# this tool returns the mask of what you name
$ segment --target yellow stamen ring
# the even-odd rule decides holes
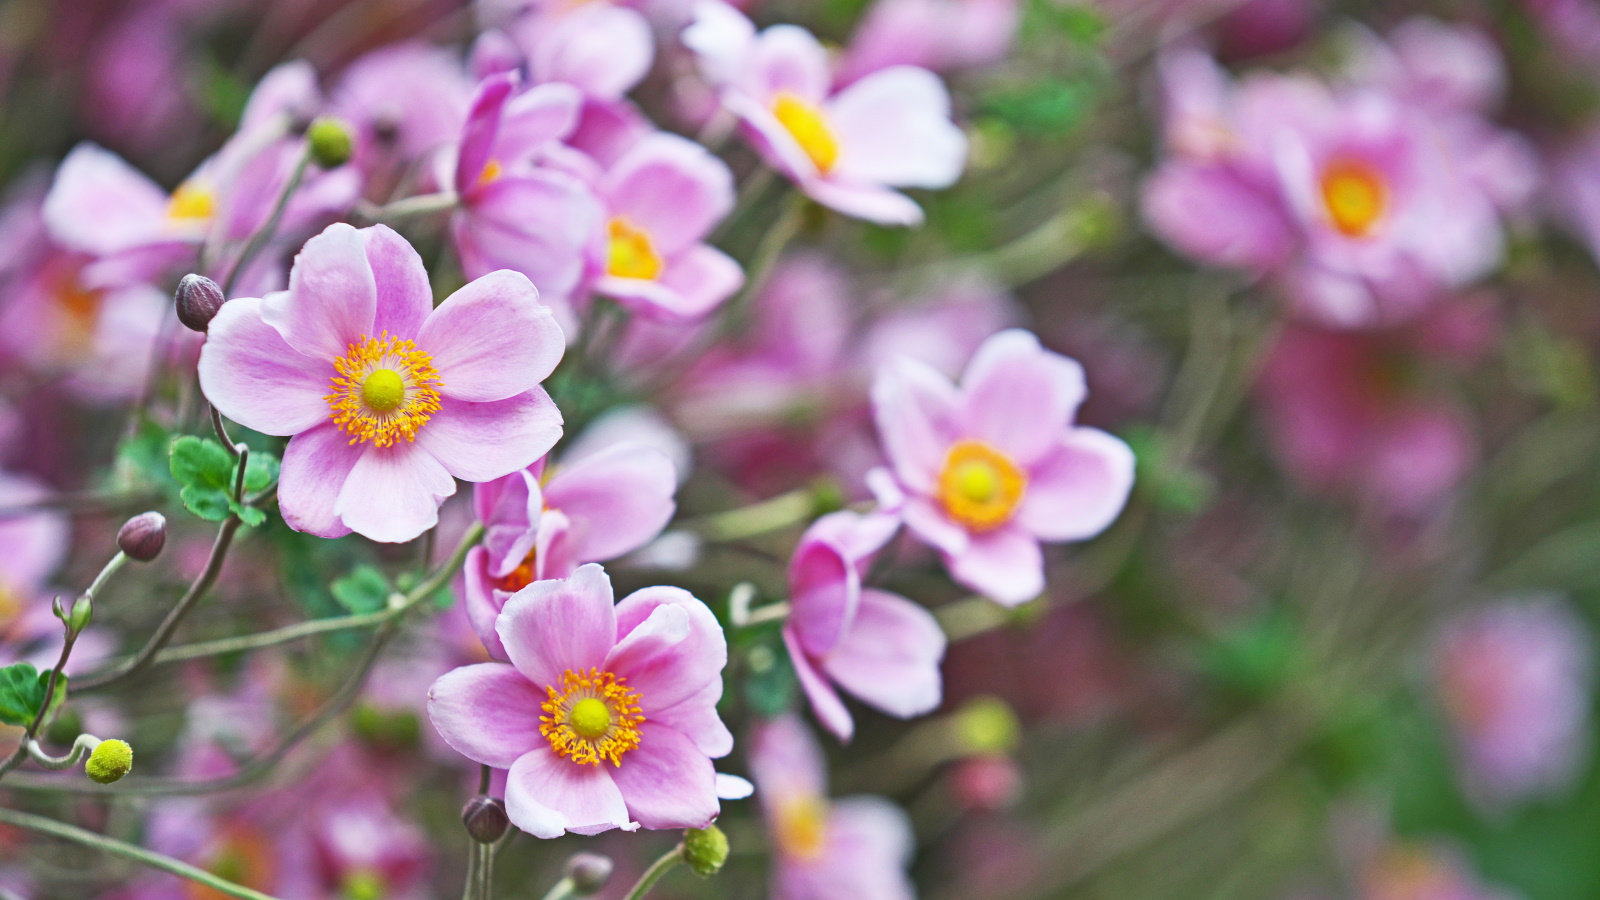
[[[330,417],[350,438],[350,443],[370,442],[379,447],[388,447],[400,440],[413,441],[417,432],[440,407],[438,389],[442,384],[428,354],[416,349],[413,341],[391,338],[385,331],[377,340],[363,335],[359,343],[350,344],[346,355],[333,362],[338,373],[330,383],[331,392],[325,397],[330,407]]]
[[[938,479],[938,496],[950,517],[970,530],[978,532],[993,530],[1010,520],[1022,500],[1027,481],[1027,474],[1001,451],[982,441],[962,438],[951,446]]]
[[[547,686],[547,700],[542,706],[540,734],[547,739],[558,756],[586,765],[598,765],[601,760],[608,760],[614,766],[619,766],[622,755],[640,745],[640,728],[645,720],[638,704],[640,696],[611,673],[590,668],[585,670],[563,672],[560,686]]]

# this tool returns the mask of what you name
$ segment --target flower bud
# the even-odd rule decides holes
[[[91,598],[86,594],[79,597],[74,603],[69,616],[66,621],[67,627],[74,633],[81,632],[89,623],[92,616],[93,608]]]
[[[349,125],[341,119],[330,117],[319,117],[311,122],[307,130],[306,135],[312,159],[323,169],[337,168],[350,160],[353,150],[353,138]]]
[[[485,844],[494,843],[504,836],[509,826],[509,820],[503,803],[496,798],[480,795],[469,800],[462,811],[462,819],[467,831],[474,841]]]
[[[683,856],[691,870],[703,877],[708,877],[717,873],[723,866],[729,853],[729,846],[726,835],[713,823],[704,829],[689,829],[685,831],[683,843]]]
[[[613,862],[609,857],[591,853],[579,853],[570,858],[565,867],[565,877],[571,880],[573,893],[577,896],[584,897],[598,893],[605,886],[613,871]]]
[[[99,784],[110,784],[119,780],[130,772],[133,764],[133,750],[127,742],[115,739],[102,741],[92,752],[85,765],[85,771],[89,778]]]
[[[117,535],[117,544],[120,550],[129,557],[139,562],[149,562],[158,557],[164,547],[166,536],[166,521],[163,515],[155,511],[149,511],[131,518],[124,523]]]
[[[178,318],[184,326],[195,332],[206,333],[209,324],[225,302],[225,297],[220,287],[212,280],[202,275],[191,273],[182,278],[175,293],[175,303]]]
[[[993,697],[978,697],[966,704],[956,714],[956,730],[961,749],[965,754],[982,755],[1006,754],[1015,748],[1019,737],[1020,727],[1015,714],[1005,702]]]

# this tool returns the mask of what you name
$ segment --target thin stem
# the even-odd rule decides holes
[[[265,246],[275,233],[290,199],[299,186],[310,162],[309,142],[304,149],[288,181],[279,196],[268,220],[250,239],[231,270],[222,288],[224,297],[231,296],[233,287],[253,259]]]
[[[575,890],[576,884],[569,875],[559,880],[544,896],[541,900],[567,900],[576,896]]]
[[[816,511],[815,492],[808,488],[799,488],[755,504],[705,516],[689,521],[686,526],[712,541],[735,541],[768,533],[805,522]]]
[[[315,619],[264,632],[170,647],[159,653],[155,662],[157,665],[265,648],[291,642],[315,635],[380,625],[394,616],[394,611],[386,609],[378,612]]]
[[[478,887],[478,880],[481,858],[481,844],[474,840],[469,842],[469,849],[466,872],[462,896],[462,900],[479,900]]]
[[[128,560],[126,554],[120,551],[111,558],[98,574],[84,594],[92,600],[98,597],[100,592],[109,580]]]
[[[642,900],[653,886],[670,870],[683,861],[684,846],[681,842],[671,850],[658,859],[648,868],[622,900]]]
[[[64,677],[63,672],[79,633],[79,632],[66,625],[64,644],[56,665],[51,671],[40,707],[26,730],[22,740],[14,752],[0,766],[0,778],[14,769],[29,755],[29,747],[54,705],[55,695]]]
[[[271,896],[231,882],[191,865],[136,845],[47,818],[0,807],[0,823],[67,840],[140,863],[178,876],[205,886],[228,896],[248,900],[277,900]]]
[[[234,443],[228,433],[223,419],[216,407],[212,406],[210,410],[210,418],[213,429],[219,440],[230,455],[237,459],[239,455]]]
[[[52,770],[63,770],[76,766],[86,753],[92,753],[102,740],[90,734],[80,734],[74,742],[68,754],[61,757],[51,757],[35,739],[29,739],[26,744],[29,757],[41,767]]]
[[[770,622],[781,621],[787,618],[791,608],[788,602],[779,602],[762,607],[747,614],[741,623],[736,623],[746,627],[750,627]]]
[[[487,765],[481,765],[478,792],[481,795],[488,795],[492,778],[492,768]]]
[[[376,223],[386,223],[413,216],[441,212],[452,208],[458,204],[460,198],[452,191],[443,191],[434,193],[419,195],[392,202],[384,206],[358,210],[364,217]]]

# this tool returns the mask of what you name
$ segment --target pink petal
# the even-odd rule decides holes
[[[807,528],[806,536],[828,541],[841,550],[845,558],[851,561],[859,570],[865,561],[884,546],[894,535],[901,523],[898,516],[883,513],[861,514],[846,509],[820,517]]]
[[[1037,540],[1022,528],[1011,525],[985,534],[973,535],[969,548],[958,556],[947,556],[945,562],[955,580],[1006,606],[1016,606],[1038,597],[1045,588],[1042,553]]]
[[[507,659],[506,651],[495,629],[495,624],[506,600],[510,595],[495,588],[488,570],[488,551],[480,545],[469,550],[463,566],[463,577],[464,583],[463,602],[470,624],[491,658],[499,660]]]
[[[654,40],[649,24],[640,13],[632,9],[607,4],[577,7],[561,17],[553,26],[536,18],[530,22],[539,27],[530,52],[529,63],[534,79],[541,82],[557,81],[575,85],[586,94],[602,100],[615,100],[627,93],[648,73],[654,58]]]
[[[361,231],[368,260],[373,271],[376,293],[375,319],[371,328],[378,334],[386,332],[392,336],[409,338],[415,336],[433,308],[433,295],[426,268],[414,248],[402,237],[387,226],[379,224]]]
[[[686,736],[651,720],[641,725],[641,744],[621,757],[621,765],[610,774],[621,792],[630,816],[647,829],[705,828],[721,812],[716,790],[716,774],[710,760]]]
[[[834,688],[805,655],[791,629],[785,627],[782,633],[798,680],[816,716],[826,729],[844,742],[848,742],[853,734],[853,719]]]
[[[863,591],[858,612],[848,632],[821,664],[825,674],[846,691],[883,712],[902,718],[924,714],[938,707],[941,697],[940,665],[947,641],[935,618],[926,609],[902,597],[882,591],[868,589]]]
[[[41,212],[52,238],[67,248],[97,255],[111,254],[160,239],[169,197],[155,183],[113,153],[88,142],[77,144],[60,165]]]
[[[198,373],[203,394],[224,416],[249,428],[269,435],[293,435],[329,421],[330,409],[325,397],[336,373],[328,361],[307,357],[294,350],[261,316],[262,299],[242,298],[225,303],[211,323],[200,355]]]
[[[534,172],[502,175],[474,193],[469,204],[460,211],[452,224],[463,267],[469,277],[477,277],[504,268],[524,273],[547,296],[560,297],[572,293],[582,275],[589,243],[600,232],[602,211],[598,202],[584,184],[567,173],[542,169]]]
[[[794,25],[782,24],[768,27],[756,38],[752,62],[755,81],[751,88],[759,100],[768,101],[778,92],[790,92],[811,103],[819,103],[826,97],[831,81],[831,73],[826,50],[809,31]]]
[[[661,310],[677,318],[696,319],[706,315],[737,292],[745,283],[744,272],[737,262],[720,250],[707,244],[694,244],[670,259],[660,279],[662,286],[674,293],[677,298],[670,304],[658,304]]]
[[[545,391],[536,386],[517,395],[490,402],[468,402],[448,396],[441,397],[440,408],[416,434],[416,442],[434,455],[453,476],[469,482],[484,482],[513,473],[532,463],[550,450],[562,435],[562,420],[559,412]]]
[[[1029,480],[1017,517],[1017,523],[1043,541],[1083,540],[1101,532],[1113,522],[1125,506],[1134,482],[1135,459],[1131,449],[1121,440],[1100,430],[1088,428],[1073,428],[1029,471]]]
[[[534,536],[543,506],[542,492],[538,484],[538,475],[527,469],[493,480],[477,484],[474,489],[474,506],[477,517],[486,526],[483,546],[489,554],[490,565],[488,571],[495,576],[503,577],[520,565],[534,545]]]
[[[573,523],[574,552],[583,561],[606,561],[637,549],[656,537],[671,519],[675,509],[676,473],[672,462],[660,451],[639,443],[620,443],[557,470],[543,493],[548,506],[562,511]]]
[[[363,453],[363,445],[352,445],[347,435],[330,421],[292,437],[283,455],[278,492],[279,508],[286,524],[296,530],[326,538],[334,538],[349,534],[351,530],[336,514],[337,501],[344,484]]]
[[[724,687],[720,678],[704,686],[699,693],[664,710],[656,710],[650,713],[649,720],[679,732],[692,741],[702,754],[713,759],[726,756],[733,750],[734,738],[716,709]]]
[[[973,537],[963,526],[951,520],[936,502],[924,497],[910,497],[905,500],[900,513],[908,529],[920,539],[947,555],[959,555],[965,552]]]
[[[722,756],[731,749],[731,737],[717,715],[715,706],[722,693],[722,679],[716,676],[725,665],[727,656],[726,641],[720,624],[707,606],[684,589],[665,586],[643,588],[623,599],[616,607],[618,633],[624,641],[663,607],[674,607],[682,610],[687,617],[689,634],[675,648],[681,659],[694,661],[692,666],[686,666],[677,674],[685,681],[704,681],[698,688],[686,692],[673,685],[662,691],[653,689],[642,698],[641,705],[649,718],[675,728],[700,744],[708,756]]]
[[[428,691],[427,712],[435,728],[452,748],[475,762],[498,768],[509,768],[523,755],[534,749],[550,745],[539,732],[541,706],[545,701],[545,692],[530,682],[512,666],[504,663],[483,663],[455,669],[436,680]]]
[[[1086,393],[1082,365],[1066,357],[1043,349],[1034,335],[1020,329],[1010,329],[986,338],[968,365],[962,379],[963,407],[962,419],[967,434],[995,446],[1023,468],[1030,465],[1056,446]]]
[[[607,175],[603,190],[610,201],[610,214],[624,216],[649,235],[658,253],[668,257],[702,240],[733,208],[735,197],[732,174],[725,163],[696,142],[663,131],[645,138],[623,157]]]
[[[594,834],[616,828],[636,831],[637,825],[630,822],[628,811],[608,765],[583,765],[561,758],[547,747],[524,754],[510,767],[506,784],[506,802],[509,819],[520,829],[539,838],[556,838],[568,831],[581,834]]]
[[[474,189],[490,157],[497,134],[504,105],[515,89],[521,78],[513,71],[490,76],[479,85],[473,98],[463,130],[454,178],[455,187],[458,193],[466,195]]]
[[[917,226],[923,223],[924,215],[920,207],[908,197],[890,188],[877,185],[820,178],[801,181],[801,189],[814,200],[845,215],[886,226]]]
[[[507,602],[495,627],[512,663],[535,685],[558,686],[563,674],[601,666],[616,640],[617,631],[611,582],[600,565],[584,565],[566,579],[537,581],[513,595]]]
[[[968,145],[962,131],[950,119],[950,97],[942,81],[930,71],[910,66],[894,66],[869,75],[837,94],[825,107],[840,144],[840,155],[832,174],[842,180],[876,184],[930,188],[947,188],[961,176]]]
[[[912,492],[925,494],[932,493],[950,445],[957,438],[956,416],[960,399],[956,390],[942,374],[923,363],[903,357],[881,367],[873,382],[871,396],[877,428],[886,453],[901,483]]]
[[[516,272],[502,270],[479,277],[454,293],[429,315],[417,338],[418,347],[430,354],[442,384],[441,393],[463,401],[498,401],[529,390],[549,375],[564,354],[565,340],[548,307],[539,302],[538,293],[526,276]]]
[[[532,87],[506,104],[494,148],[494,155],[503,166],[533,158],[552,143],[569,135],[577,122],[583,98],[579,91],[567,84],[549,83]]]
[[[363,235],[348,224],[336,223],[306,242],[292,265],[289,291],[267,297],[262,307],[262,318],[280,332],[288,344],[303,354],[330,362],[347,354],[349,346],[359,341],[364,334],[371,337],[376,308],[376,288],[373,271],[367,260]]]
[[[1141,205],[1144,218],[1155,235],[1180,252],[1202,262],[1265,271],[1282,263],[1293,249],[1295,230],[1280,199],[1247,182],[1228,166],[1178,160],[1165,163],[1145,183]],[[1218,215],[1216,211],[1226,209],[1228,215]]]
[[[769,814],[773,803],[794,797],[822,798],[827,792],[827,767],[820,745],[799,717],[793,713],[786,713],[755,728],[749,759],[750,771]]]
[[[786,624],[786,631],[792,631],[799,644],[810,655],[820,655],[831,651],[848,628],[855,614],[860,592],[860,580],[854,565],[841,548],[829,541],[818,539],[809,532],[802,539],[791,561],[788,574],[791,611]]]
[[[769,107],[758,100],[738,91],[729,90],[722,93],[721,98],[724,107],[740,119],[742,132],[768,164],[792,180],[799,181],[818,178],[820,174],[815,164],[787,129],[775,116]]]
[[[362,452],[340,491],[334,510],[347,528],[374,541],[396,543],[412,540],[438,523],[438,508],[443,499],[455,493],[456,483],[441,463],[422,446],[411,442],[402,442],[385,448],[362,444]]]
[[[705,647],[701,641],[694,639],[690,613],[682,604],[668,604],[657,607],[646,620],[621,639],[606,658],[604,668],[621,678],[640,695],[639,704],[648,719],[654,709],[668,708],[700,693],[708,683],[718,679],[726,660],[726,647]]]

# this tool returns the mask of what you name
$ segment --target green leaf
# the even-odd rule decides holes
[[[22,662],[10,665],[0,670],[0,722],[11,725],[25,727],[31,725],[43,704],[48,673],[39,673],[31,663]]]
[[[793,664],[782,642],[773,641],[752,648],[747,657],[750,674],[745,683],[745,698],[755,713],[763,717],[774,717],[786,711],[793,703],[798,683]]]
[[[251,450],[246,468],[244,485],[247,492],[258,492],[267,488],[279,478],[280,462],[277,456],[263,451]]]
[[[1021,133],[1035,136],[1056,137],[1070,134],[1086,121],[1100,95],[1097,87],[1087,80],[1044,79],[997,92],[985,101],[988,111]]]
[[[385,607],[392,589],[387,579],[378,569],[369,565],[361,565],[348,575],[333,582],[330,590],[338,604],[351,614],[363,614],[380,611]]]
[[[230,452],[214,439],[183,435],[173,441],[169,454],[170,472],[180,486],[180,497],[186,508],[203,519],[220,522],[232,513],[249,526],[261,525],[266,517],[264,511],[235,502],[232,493],[238,463]],[[263,451],[252,451],[245,469],[244,486],[247,492],[256,492],[266,488],[278,478],[280,463],[277,457]]]

